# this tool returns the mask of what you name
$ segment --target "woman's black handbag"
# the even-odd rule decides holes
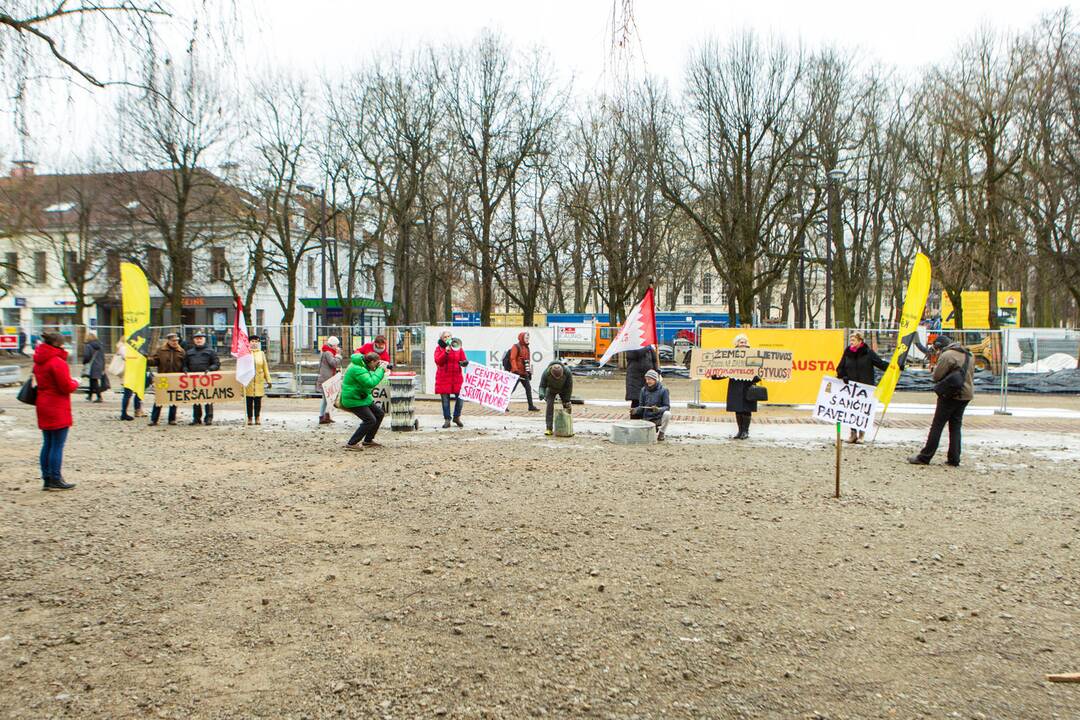
[[[22,385],[17,395],[17,400],[25,404],[32,405],[36,405],[37,391],[32,374]]]
[[[768,401],[769,397],[767,388],[759,385],[754,385],[746,389],[745,398],[747,402],[763,402]]]

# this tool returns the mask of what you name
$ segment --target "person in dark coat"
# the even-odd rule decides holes
[[[67,363],[68,352],[63,349],[64,339],[59,333],[47,332],[42,334],[42,341],[37,347],[33,356],[33,373],[37,389],[35,408],[39,428],[44,436],[39,458],[44,490],[67,490],[75,486],[64,481],[61,473],[64,447],[69,430],[73,423],[71,408],[71,395],[78,389],[78,381],[72,378]]]
[[[199,372],[212,372],[220,369],[220,361],[216,352],[207,345],[207,337],[201,330],[193,335],[191,348],[186,352],[184,360],[184,372],[194,373]],[[201,404],[197,403],[193,405],[191,425],[211,425],[213,421],[213,403]]]
[[[939,335],[933,342],[940,355],[932,373],[932,380],[938,384],[956,370],[960,382],[948,396],[938,395],[935,412],[926,442],[921,452],[908,458],[909,464],[928,465],[936,453],[944,427],[949,426],[949,445],[946,465],[959,468],[961,452],[961,431],[964,413],[973,396],[974,363],[970,351],[961,343],[955,342],[947,336]]]
[[[655,350],[652,346],[646,348],[625,351],[626,367],[625,392],[625,399],[631,403],[631,408],[636,408],[640,400],[641,389],[645,386],[645,375],[650,370],[660,371]]]
[[[663,385],[660,373],[655,370],[648,370],[645,377],[645,384],[640,393],[638,406],[631,410],[631,417],[643,419],[653,423],[657,429],[657,441],[664,441],[671,416],[670,398],[668,389]]]
[[[147,358],[147,367],[157,367],[159,373],[179,373],[184,372],[184,364],[185,352],[179,343],[179,336],[175,333],[169,333],[166,337],[166,342],[153,354]],[[155,401],[151,413],[149,426],[157,426],[161,412],[161,407],[157,393],[155,393]],[[170,405],[168,409],[168,425],[176,425],[177,405]]]
[[[729,379],[725,406],[728,411],[735,413],[738,431],[731,439],[744,440],[749,438],[749,429],[752,418],[752,414],[758,410],[757,401],[746,399],[747,391],[754,385],[760,382],[760,378],[755,376],[752,380]],[[734,347],[739,348],[749,348],[748,337],[744,334],[740,334],[735,338]]]
[[[837,367],[837,377],[846,382],[852,381],[867,385],[876,385],[874,367],[884,371],[888,368],[889,362],[883,359],[866,344],[863,335],[857,331],[850,335],[849,346],[845,348],[841,359]],[[851,429],[849,443],[858,443],[865,437],[864,432]]]
[[[82,359],[84,364],[83,375],[89,379],[89,389],[86,397],[87,401],[102,402],[102,392],[104,384],[105,370],[105,355],[102,344],[94,332],[86,332]]]
[[[540,399],[546,402],[545,420],[546,424],[546,435],[553,435],[554,404],[557,397],[561,400],[564,410],[569,411],[572,405],[573,377],[569,369],[560,362],[556,361],[550,364],[542,374],[539,387]]]

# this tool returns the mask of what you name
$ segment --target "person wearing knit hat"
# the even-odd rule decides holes
[[[323,383],[341,370],[342,358],[339,351],[340,341],[336,336],[329,336],[321,348],[319,373],[317,379],[317,386],[322,396],[319,415],[319,424],[328,424],[334,422],[330,414],[326,396],[322,389]]]
[[[645,374],[644,379],[645,385],[641,388],[637,407],[631,409],[631,417],[643,419],[653,423],[657,428],[657,441],[663,441],[671,418],[669,393],[667,388],[663,385],[660,373],[654,369],[650,369]]]

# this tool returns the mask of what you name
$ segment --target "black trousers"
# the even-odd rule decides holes
[[[385,414],[381,406],[377,402],[371,405],[363,407],[351,407],[346,409],[361,419],[361,424],[352,435],[349,441],[349,445],[354,445],[362,440],[364,442],[372,442],[383,420]]]
[[[260,417],[262,400],[262,396],[245,396],[247,416],[248,420]]]
[[[529,408],[534,407],[531,384],[530,380],[525,377],[518,376],[517,380],[514,387],[511,392],[512,394],[520,384],[524,386]]]
[[[99,379],[90,377],[89,380],[89,387],[87,395],[87,399],[91,399],[95,394],[100,400],[102,392],[102,387],[103,383]]]
[[[156,424],[159,420],[161,412],[161,406],[155,403],[152,408],[151,415],[151,422]],[[177,412],[177,405],[170,405],[168,408],[168,423],[175,423]]]
[[[919,454],[919,458],[925,462],[930,462],[938,449],[942,433],[947,424],[949,429],[949,445],[947,457],[948,462],[956,465],[960,464],[961,450],[961,431],[964,413],[969,401],[948,399],[939,397],[925,446]]]
[[[546,429],[549,431],[553,430],[554,405],[557,396],[565,407],[570,404],[571,400],[570,393],[565,390],[554,392],[548,390],[546,396],[546,408],[545,413]]]
[[[201,422],[205,416],[205,421],[210,422],[213,418],[213,403],[207,403],[203,404],[194,404],[192,410],[192,422]]]

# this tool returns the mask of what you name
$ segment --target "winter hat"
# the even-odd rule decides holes
[[[933,345],[939,350],[944,350],[953,344],[953,340],[949,337],[945,335],[938,335],[935,339]]]
[[[335,336],[329,336],[326,341],[327,345],[335,347],[340,344],[340,340]]]
[[[645,374],[645,378],[648,379],[650,378],[658,382],[661,380],[661,376],[656,370],[650,369]]]

